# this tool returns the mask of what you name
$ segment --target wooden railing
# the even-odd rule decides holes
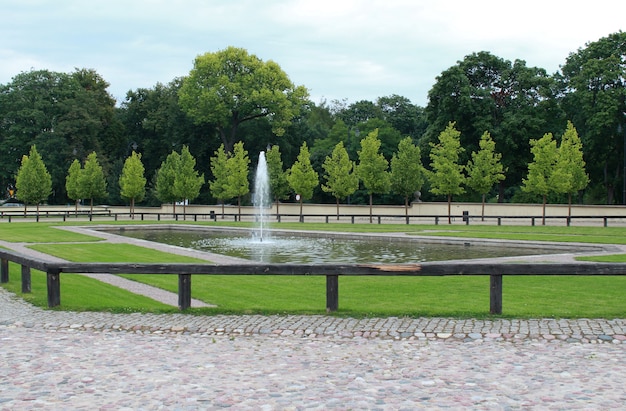
[[[147,220],[204,221],[256,221],[257,215],[247,213],[192,213],[138,212],[132,214],[128,212],[115,212],[109,209],[102,209],[91,212],[86,210],[72,211],[8,211],[0,210],[0,220],[4,219],[9,222],[22,219],[55,219],[65,221],[80,218],[87,218],[90,222],[95,219],[134,220],[143,221]],[[464,213],[460,215],[451,215],[450,220],[468,225],[472,222],[479,223],[486,221],[494,224],[501,225],[505,222],[515,221],[521,223],[527,222],[532,226],[542,224],[543,220],[568,226],[576,222],[589,221],[608,227],[610,221],[623,225],[626,225],[626,215],[592,215],[558,216],[552,215],[543,217],[527,215],[519,216],[499,216],[495,215],[475,216]],[[270,221],[281,222],[322,222],[326,223],[341,222],[349,222],[353,224],[364,221],[369,222],[370,216],[365,214],[304,214],[265,214],[266,218]],[[436,225],[448,222],[448,215],[423,214],[415,215],[381,214],[373,214],[371,223],[398,223],[402,224],[421,223],[432,223]]]
[[[23,255],[14,251],[0,250],[0,282],[5,283],[9,281],[9,262],[21,264],[22,293],[31,292],[31,268],[46,272],[48,307],[54,307],[61,304],[60,282],[61,274],[100,273],[121,274],[178,274],[178,306],[180,310],[187,310],[191,305],[191,284],[193,275],[321,275],[326,277],[326,310],[330,313],[339,309],[339,276],[417,276],[486,275],[490,276],[490,314],[502,314],[503,276],[521,276],[530,275],[543,276],[566,275],[626,275],[626,263],[521,263],[497,264],[478,262],[449,263],[443,262],[427,262],[419,264],[264,264],[258,263],[227,265],[203,264],[157,264],[52,262]]]

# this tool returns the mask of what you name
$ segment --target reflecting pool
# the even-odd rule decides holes
[[[463,259],[508,257],[517,256],[562,253],[561,249],[485,245],[477,242],[463,242],[456,244],[445,244],[421,241],[416,239],[380,238],[365,237],[361,238],[346,238],[327,235],[321,237],[317,234],[310,236],[272,232],[271,236],[260,241],[247,231],[233,233],[229,232],[207,230],[143,229],[122,229],[115,234],[194,249],[267,263],[414,263]]]

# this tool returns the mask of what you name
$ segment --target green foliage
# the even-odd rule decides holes
[[[574,126],[570,121],[568,121],[566,130],[561,139],[561,142],[559,146],[557,159],[552,176],[553,184],[557,193],[563,193],[568,194],[571,202],[571,194],[575,193],[585,188],[589,182],[589,177],[585,170],[585,162],[583,158],[582,143]]]
[[[266,161],[268,170],[270,190],[271,194],[277,203],[281,200],[288,198],[289,194],[289,184],[287,180],[287,174],[284,169],[281,157],[280,147],[277,145],[273,145],[266,153]]]
[[[34,204],[38,205],[49,197],[52,190],[51,177],[40,155],[37,151],[34,145],[31,148],[28,156],[23,156],[21,165],[17,173],[16,180],[16,198],[22,201],[26,204]]]
[[[238,206],[241,207],[241,197],[249,193],[249,184],[248,177],[250,160],[248,156],[248,153],[244,148],[243,142],[239,142],[234,145],[232,156],[227,160],[227,178],[229,189],[233,195],[238,198]]]
[[[173,193],[178,199],[191,201],[198,197],[201,188],[204,183],[204,174],[200,175],[196,169],[196,160],[191,154],[187,146],[183,146],[179,158],[175,175],[173,187]]]
[[[229,154],[226,153],[223,144],[214,152],[215,156],[210,159],[213,178],[209,183],[211,194],[223,204],[224,200],[232,198],[235,196],[230,189],[228,182],[228,164]]]
[[[274,133],[279,136],[283,135],[286,127],[290,125],[291,121],[300,111],[308,96],[306,88],[294,85],[277,63],[270,61],[264,62],[256,56],[249,54],[245,49],[230,47],[214,53],[208,53],[198,56],[190,73],[183,81],[179,94],[181,107],[198,124],[216,124],[226,151],[230,152],[237,137],[237,129],[241,123],[263,117],[270,121]]]
[[[431,143],[432,148],[430,154],[432,172],[428,173],[428,178],[431,186],[430,191],[435,194],[447,196],[448,206],[448,223],[451,224],[451,202],[452,196],[466,192],[462,186],[465,182],[466,178],[463,173],[464,167],[458,163],[460,154],[465,151],[460,145],[460,137],[461,133],[455,128],[455,123],[450,122],[444,131],[440,132],[438,145]]]
[[[485,131],[482,136],[479,144],[481,149],[477,152],[472,152],[471,156],[472,158],[466,167],[468,177],[466,182],[468,186],[477,192],[484,195],[497,183],[505,179],[503,166],[500,161],[502,156],[500,153],[495,152],[495,144],[489,132]]]
[[[115,141],[115,134],[121,135],[120,124],[115,115],[115,101],[107,92],[108,84],[93,69],[77,69],[71,73],[59,73],[46,70],[33,70],[16,75],[9,84],[0,85],[0,132],[0,186],[6,187],[7,183],[12,182],[20,163],[21,156],[28,152],[30,146],[35,145],[47,165],[51,178],[53,194],[51,201],[66,202],[64,186],[66,173],[72,159],[77,156],[82,159],[89,151],[97,151]]]
[[[357,166],[357,174],[369,194],[384,194],[388,192],[390,188],[390,178],[388,170],[389,165],[383,154],[380,153],[381,140],[378,137],[378,128],[371,132],[360,142],[362,148],[358,152],[359,162]]]
[[[170,202],[175,204],[175,202],[181,199],[174,189],[174,182],[175,182],[180,161],[180,154],[174,151],[172,151],[162,163],[157,172],[155,188],[156,195],[159,200],[166,203]]]
[[[286,177],[289,185],[296,194],[300,196],[300,213],[302,216],[302,202],[313,197],[313,191],[319,184],[319,180],[318,173],[313,168],[311,164],[309,151],[306,142],[301,146],[297,160],[289,170]]]
[[[93,152],[88,155],[83,168],[79,174],[78,180],[79,190],[78,190],[80,198],[90,199],[90,206],[93,207],[93,200],[107,196],[106,181],[103,170],[97,158],[97,154]]]
[[[339,200],[343,199],[352,194],[358,189],[359,183],[359,178],[354,172],[355,164],[349,159],[348,154],[341,141],[336,146],[330,156],[327,156],[323,166],[325,173],[322,177],[326,180],[326,184],[322,184],[321,188],[325,192],[331,193],[336,199],[339,205]]]
[[[428,174],[431,190],[434,194],[450,196],[464,193],[465,191],[462,185],[467,181],[463,173],[464,167],[459,164],[459,155],[465,150],[460,145],[460,137],[461,133],[455,128],[455,123],[452,122],[439,134],[439,144],[431,144],[432,149],[430,155],[432,171]]]
[[[620,187],[624,177],[622,173],[624,132],[626,131],[624,115],[626,111],[626,66],[623,61],[626,54],[626,32],[620,31],[590,43],[570,54],[557,77],[561,82],[561,88],[565,91],[562,101],[562,106],[571,120],[576,124],[586,151],[585,157],[589,166],[590,178],[593,183],[604,187],[608,204],[614,203],[615,188]]]
[[[530,137],[558,131],[564,117],[556,99],[556,88],[554,78],[548,75],[544,69],[533,67],[527,67],[523,60],[508,61],[484,51],[471,54],[440,74],[429,92],[429,102],[425,110],[428,121],[428,128],[423,140],[422,151],[427,152],[430,142],[435,142],[439,133],[451,122],[455,122],[455,126],[461,133],[461,146],[465,148],[465,155],[478,150],[480,138],[485,130],[489,130],[500,151],[506,155],[501,160],[507,172],[506,185],[515,186],[520,184],[530,160],[529,141]],[[461,157],[459,162],[465,164],[469,158]]]
[[[68,173],[66,177],[66,189],[68,197],[69,198],[77,202],[80,198],[79,183],[79,176],[82,168],[78,159],[75,159],[70,166]]]
[[[558,157],[557,144],[551,133],[546,133],[540,140],[532,139],[530,141],[531,149],[534,159],[528,166],[528,172],[527,177],[523,181],[522,191],[540,195],[545,198],[551,191],[554,191],[554,180],[552,177]]]
[[[391,174],[390,179],[392,191],[403,196],[405,200],[405,209],[408,213],[408,198],[416,192],[421,190],[425,180],[425,170],[421,161],[421,152],[420,148],[414,145],[411,137],[405,137],[398,145],[397,153],[394,154],[391,161]]]
[[[130,157],[125,160],[122,172],[119,181],[121,196],[131,200],[131,214],[134,210],[135,201],[142,201],[145,196],[146,179],[144,176],[145,169],[141,160],[141,155],[133,151]]]

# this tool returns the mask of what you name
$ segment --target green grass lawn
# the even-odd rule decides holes
[[[355,316],[440,316],[466,318],[489,318],[489,276],[411,277],[349,277],[339,279],[339,310],[336,315]],[[626,291],[626,277],[610,276],[506,276],[504,280],[503,317],[532,318],[546,317],[567,318],[626,318],[626,305],[622,302]],[[233,313],[238,314],[256,313],[271,314],[325,313],[325,278],[316,276],[213,276],[195,275],[192,281],[193,297],[219,306],[215,308],[190,309],[190,313],[199,314]],[[624,243],[626,228],[583,227],[455,226],[435,226],[320,224],[281,223],[274,226],[286,229],[308,229],[365,232],[407,232],[412,234],[449,235],[477,238],[495,238],[606,243]],[[10,241],[13,225],[22,242],[43,243],[31,245],[34,249],[73,261],[115,262],[199,262],[192,259],[143,247],[98,242],[92,237],[81,239],[74,233],[59,230],[45,223],[0,223],[0,239]],[[106,310],[118,312],[138,311],[172,312],[176,309],[79,275],[62,274],[61,309],[74,310]],[[176,275],[134,275],[127,277],[176,292],[178,285]],[[45,274],[33,272],[33,294],[23,296],[37,305],[46,307]],[[11,267],[11,281],[6,288],[19,293],[19,266]],[[611,261],[625,262],[625,256],[613,256]],[[242,227],[250,224],[230,224]]]

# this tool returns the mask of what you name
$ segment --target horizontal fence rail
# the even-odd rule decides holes
[[[330,313],[339,309],[339,276],[415,276],[490,275],[490,314],[502,314],[503,275],[521,276],[534,275],[542,276],[563,275],[626,275],[626,263],[521,263],[499,264],[476,262],[427,262],[419,264],[265,264],[257,263],[226,265],[183,263],[172,264],[94,263],[53,262],[26,256],[16,252],[0,249],[0,282],[9,282],[9,261],[22,265],[22,292],[26,293],[30,292],[30,270],[35,269],[46,272],[47,278],[47,287],[48,307],[54,307],[61,304],[60,282],[61,274],[101,273],[114,274],[161,274],[178,275],[178,305],[180,310],[187,310],[191,305],[191,275],[315,275],[326,276],[326,310]]]
[[[95,210],[91,212],[83,210],[75,211],[8,211],[0,210],[0,220],[12,221],[22,219],[54,219],[66,221],[78,218],[87,218],[90,222],[95,219],[132,220],[139,220],[212,221],[223,220],[236,221],[254,221],[258,218],[255,214],[247,213],[220,213],[216,212],[202,213],[193,213],[139,212],[135,213],[123,212],[114,212],[110,210]],[[608,227],[610,221],[626,224],[626,215],[577,215],[573,216],[561,215],[538,216],[534,215],[510,216],[488,215],[470,215],[465,212],[449,216],[452,221],[461,222],[468,225],[472,222],[489,222],[499,225],[506,221],[528,222],[532,226],[543,223],[543,220],[562,223],[567,226],[583,221],[589,221],[601,223],[604,227]],[[370,214],[299,214],[275,213],[265,215],[268,221],[325,222],[349,222],[353,224],[364,221],[370,222]],[[409,215],[391,214],[373,214],[371,218],[373,223],[391,222],[408,224],[415,223],[432,223],[436,225],[448,222],[448,214],[413,214]]]

